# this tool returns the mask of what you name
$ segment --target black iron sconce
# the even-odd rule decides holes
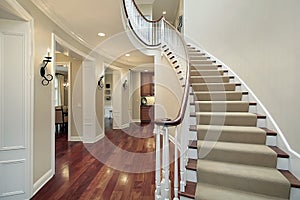
[[[46,76],[46,68],[48,63],[51,62],[52,57],[50,56],[49,55],[49,51],[47,56],[45,56],[43,62],[43,66],[41,66],[40,70],[40,74],[43,79],[41,82],[43,86],[47,86],[49,83],[49,82],[53,80],[53,76],[51,74],[47,74]]]
[[[125,80],[123,84],[123,88],[126,89],[128,84],[127,85],[127,80]]]
[[[103,80],[104,76],[102,76],[104,75],[100,76],[99,81],[98,79],[97,86],[100,91],[104,86]]]

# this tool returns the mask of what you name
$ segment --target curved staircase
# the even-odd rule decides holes
[[[287,171],[288,161],[278,159],[287,159],[289,156],[274,145],[276,133],[260,126],[265,126],[264,121],[267,117],[255,113],[256,102],[249,102],[247,98],[248,91],[241,91],[241,84],[233,82],[235,77],[228,74],[228,70],[224,69],[204,53],[190,46],[188,47],[191,66],[191,86],[192,90],[191,94],[192,98],[190,119],[191,123],[190,127],[191,137],[189,148],[189,158],[187,166],[187,184],[184,192],[180,192],[180,199],[215,200],[221,200],[228,199],[232,200],[253,199],[265,200],[270,199],[290,199],[291,187],[300,187],[299,181],[292,174]],[[287,174],[294,179],[294,183],[291,182]]]

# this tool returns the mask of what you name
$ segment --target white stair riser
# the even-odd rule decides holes
[[[266,145],[271,146],[276,146],[277,144],[277,140],[276,136],[267,136],[266,141]]]
[[[255,126],[260,127],[266,127],[266,119],[257,119],[257,125]],[[197,121],[196,118],[197,117],[190,117],[191,120],[195,119],[193,120]]]
[[[180,200],[195,200],[184,196],[180,196]]]
[[[271,146],[276,146],[277,142],[276,143],[276,139],[277,141],[276,136],[267,136],[266,139],[266,145]],[[197,131],[189,131],[189,140],[197,140]]]
[[[291,189],[290,196],[290,200],[299,200],[300,194],[300,188],[296,188],[292,187]]]

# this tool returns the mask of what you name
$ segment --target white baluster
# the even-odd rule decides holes
[[[160,150],[160,128],[158,125],[156,128],[156,159],[156,175],[155,173],[156,181],[155,179],[156,184],[155,197],[156,200],[160,200],[161,198],[161,188],[160,184],[161,180],[160,173],[161,173],[160,158],[161,160],[160,153],[161,153]]]
[[[185,155],[186,135],[185,133],[184,135],[184,131],[185,130],[181,131],[180,140],[181,146],[181,150],[180,167],[180,191],[183,192],[185,191],[185,179],[186,181],[185,172],[185,162],[184,164],[185,158],[184,160]]]
[[[168,127],[165,127],[165,138],[164,136],[165,144],[165,155],[164,153],[165,161],[164,165],[165,177],[165,188],[164,186],[165,194],[165,200],[171,199],[170,198],[170,183],[169,174],[170,176],[169,167],[170,163],[169,154],[169,138]]]
[[[180,200],[178,198],[178,128],[176,125],[175,134],[175,142],[174,140],[175,146],[174,153],[175,157],[174,164],[174,198],[172,199],[176,200]]]

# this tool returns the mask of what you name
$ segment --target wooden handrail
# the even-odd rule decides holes
[[[190,79],[190,70],[189,55],[187,50],[187,46],[181,34],[174,26],[164,19],[163,19],[165,23],[167,23],[176,33],[180,39],[184,47],[185,53],[187,57],[186,58],[187,63],[186,70],[186,75],[185,80],[183,97],[182,97],[180,110],[179,111],[175,119],[171,120],[172,119],[165,120],[167,119],[159,119],[155,120],[154,124],[161,126],[167,126],[165,127],[171,126],[175,126],[179,125],[183,121],[184,117],[188,102],[189,95]]]
[[[175,126],[179,125],[183,121],[188,102],[189,93],[190,81],[190,68],[189,57],[187,49],[187,46],[183,38],[176,28],[171,24],[167,21],[165,20],[163,16],[156,20],[149,20],[145,17],[136,4],[134,0],[132,0],[133,3],[135,7],[144,20],[150,23],[157,23],[161,21],[164,23],[168,24],[175,32],[180,39],[183,45],[186,56],[186,73],[183,96],[181,102],[181,106],[179,111],[175,119],[169,119],[165,118],[161,119],[156,119],[154,122],[156,125],[168,127],[171,126]],[[140,38],[133,28],[129,18],[128,19],[128,15],[126,7],[125,0],[123,0],[123,4],[125,9],[125,13],[128,20],[129,22],[130,27],[135,34],[141,42],[142,42],[147,46],[153,47],[154,46],[159,46],[162,44],[161,43],[154,45],[148,44]]]
[[[132,1],[135,7],[139,13],[147,22],[152,23],[156,23],[162,20],[163,18],[163,17],[162,15],[159,19],[155,20],[151,20],[147,19],[138,7],[135,1],[133,0]]]

